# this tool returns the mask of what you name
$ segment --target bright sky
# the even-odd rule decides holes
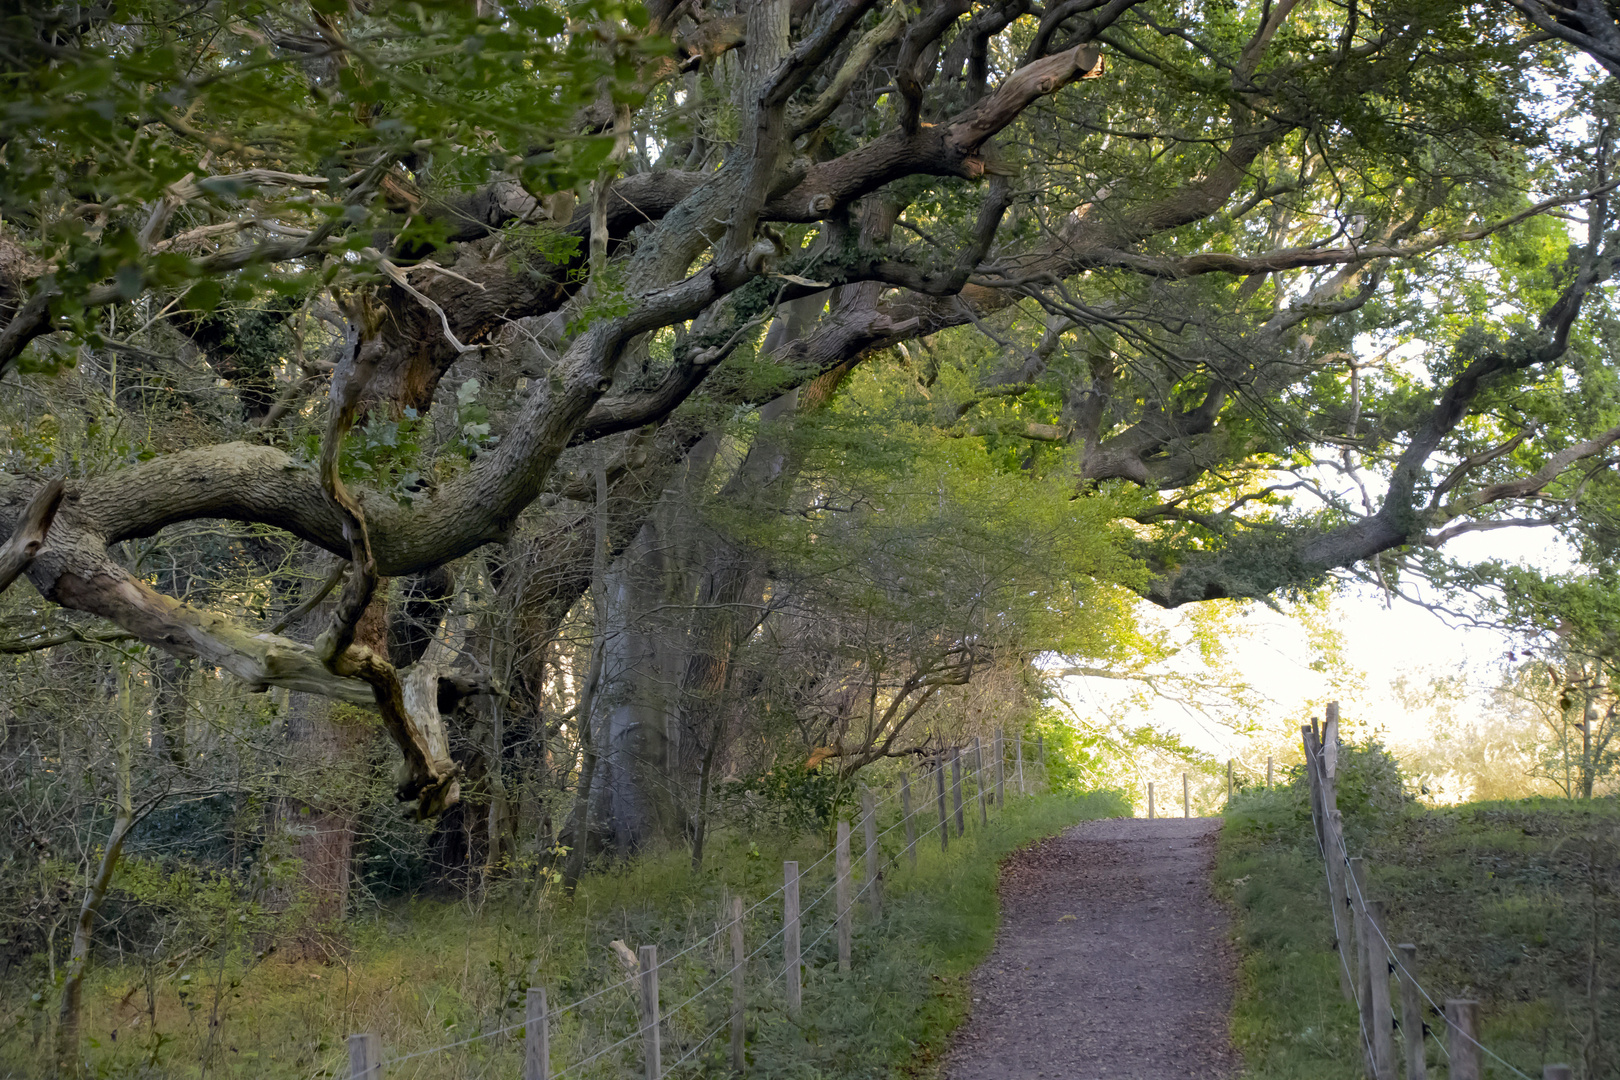
[[[1327,618],[1343,636],[1345,666],[1365,674],[1360,689],[1337,691],[1345,718],[1369,723],[1395,750],[1428,739],[1431,716],[1402,708],[1390,687],[1400,678],[1420,687],[1437,675],[1466,674],[1478,707],[1485,707],[1484,692],[1497,683],[1503,661],[1513,642],[1494,631],[1451,624],[1423,607],[1395,598],[1388,604],[1377,590],[1358,587],[1335,596]],[[1109,715],[1133,724],[1147,721],[1220,758],[1244,757],[1251,740],[1233,729],[1232,721],[1265,720],[1273,730],[1306,722],[1335,691],[1327,676],[1311,666],[1316,657],[1307,626],[1297,619],[1254,604],[1239,623],[1243,632],[1232,638],[1231,660],[1242,678],[1266,699],[1256,712],[1228,712],[1227,720],[1170,700],[1150,699],[1144,708],[1132,708],[1127,698],[1136,687],[1105,679],[1072,677],[1063,680],[1063,695],[1078,715],[1091,719]],[[1546,530],[1511,530],[1461,537],[1447,552],[1465,562],[1495,557],[1560,569],[1570,564]],[[1144,616],[1174,633],[1188,628],[1187,610],[1165,613],[1146,607]]]

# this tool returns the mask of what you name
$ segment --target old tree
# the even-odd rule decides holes
[[[320,785],[334,760],[367,772],[364,715],[379,714],[398,754],[397,797],[462,825],[437,834],[446,862],[495,862],[524,835],[565,839],[579,863],[591,837],[625,848],[658,834],[701,842],[717,783],[812,754],[849,770],[946,742],[1024,692],[1023,665],[1048,649],[1105,663],[1131,640],[1122,586],[1162,606],[1305,591],[1344,571],[1399,589],[1460,533],[1567,520],[1607,493],[1620,425],[1607,284],[1620,253],[1611,225],[1620,27],[1600,0],[1231,0],[947,0],[368,5],[156,2],[23,7],[0,30],[0,539],[4,597],[5,651],[25,661],[117,649],[120,685],[150,697],[152,776],[191,790],[222,790],[185,745],[199,702],[226,672],[281,717],[283,821],[316,813],[319,837],[350,835],[356,811]],[[0,708],[10,752],[53,729],[33,697]],[[340,898],[352,850],[313,839],[301,852]],[[118,841],[137,817],[125,746]]]

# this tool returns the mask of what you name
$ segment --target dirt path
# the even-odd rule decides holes
[[[956,1037],[945,1071],[950,1080],[1223,1080],[1237,1075],[1240,1063],[1227,1032],[1234,964],[1227,938],[1227,916],[1209,890],[1219,819],[1116,819],[1084,823],[1011,858],[1005,867],[1001,889],[1003,920],[992,956],[973,976],[970,1017]]]

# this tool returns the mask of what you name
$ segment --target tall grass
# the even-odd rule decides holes
[[[96,971],[85,1002],[88,1050],[94,1074],[110,1077],[295,1079],[344,1076],[346,1034],[370,1030],[381,1037],[390,1080],[464,1080],[517,1077],[521,1063],[524,990],[546,985],[553,1009],[590,997],[552,1023],[553,1074],[596,1078],[640,1075],[635,988],[609,942],[659,945],[664,1063],[678,1077],[725,1072],[730,956],[720,917],[725,893],[741,894],[752,909],[746,922],[748,969],[750,1074],[765,1077],[848,1078],[927,1073],[964,1011],[963,977],[990,949],[997,918],[997,865],[1012,850],[1084,819],[1129,813],[1124,798],[1111,793],[1018,798],[940,853],[937,830],[920,840],[915,868],[903,855],[903,829],[882,837],[884,911],[876,920],[862,906],[855,922],[853,971],[837,972],[832,896],[810,905],[833,884],[832,859],[815,864],[801,884],[805,941],[803,1010],[795,1022],[783,1006],[780,897],[757,903],[780,886],[784,858],[812,867],[826,852],[825,838],[751,833],[716,836],[704,871],[694,874],[685,851],[650,853],[586,878],[572,898],[535,878],[515,878],[480,901],[403,900],[350,920],[342,943],[324,963],[256,957],[246,945],[202,952],[177,968],[155,971],[128,957]],[[0,1046],[0,1075],[31,1078],[47,1071],[44,1011],[9,1002],[12,1021]]]

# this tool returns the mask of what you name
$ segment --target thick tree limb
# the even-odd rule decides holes
[[[0,549],[0,592],[4,591],[31,563],[44,543],[64,494],[64,482],[59,478],[40,488],[24,509],[7,542]]]

